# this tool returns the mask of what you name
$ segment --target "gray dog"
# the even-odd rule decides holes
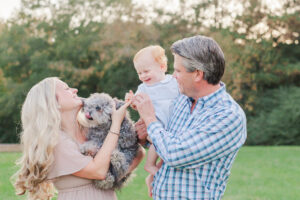
[[[82,154],[94,156],[101,147],[109,131],[111,124],[111,115],[114,102],[117,109],[125,103],[104,93],[94,93],[88,98],[83,100],[83,107],[77,116],[78,122],[85,127],[88,127],[87,141],[81,145],[80,150]],[[134,127],[134,125],[127,112],[125,117],[121,125],[120,134],[117,147],[112,154],[110,167],[105,180],[93,180],[94,184],[97,188],[104,189],[120,189],[129,177],[128,171],[129,167],[136,155],[138,149],[137,136]]]

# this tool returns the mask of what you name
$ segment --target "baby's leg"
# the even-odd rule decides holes
[[[146,171],[153,175],[155,175],[155,173],[160,169],[156,166],[156,162],[158,158],[157,152],[156,154],[155,149],[153,145],[153,143],[149,148],[146,161],[144,168]]]

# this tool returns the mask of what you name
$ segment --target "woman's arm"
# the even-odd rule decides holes
[[[105,139],[103,144],[99,151],[97,153],[93,160],[85,167],[79,171],[73,174],[73,175],[89,179],[95,179],[104,180],[108,171],[110,164],[111,155],[115,148],[116,148],[118,141],[120,129],[121,124],[125,116],[126,110],[126,109],[130,104],[132,102],[128,102],[125,104],[117,110],[114,110],[112,114],[112,124],[109,132]]]

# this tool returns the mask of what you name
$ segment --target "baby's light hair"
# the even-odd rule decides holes
[[[136,62],[139,57],[142,56],[142,55],[145,51],[150,50],[153,57],[155,61],[161,65],[162,65],[167,68],[167,58],[165,54],[165,51],[161,46],[157,45],[150,45],[140,50],[136,53],[134,57],[133,62]]]

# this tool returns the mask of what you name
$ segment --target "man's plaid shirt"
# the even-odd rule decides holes
[[[246,118],[244,112],[226,91],[224,83],[221,83],[221,88],[212,94],[198,99],[195,108],[191,114],[191,108],[192,104],[191,99],[184,95],[180,95],[174,104],[173,111],[166,131],[159,122],[154,122],[149,125],[147,129],[149,135],[159,155],[165,162],[154,177],[153,188],[153,198],[157,200],[174,199],[174,200],[185,199],[220,199],[224,193],[232,165],[239,149],[244,143],[246,139]]]

